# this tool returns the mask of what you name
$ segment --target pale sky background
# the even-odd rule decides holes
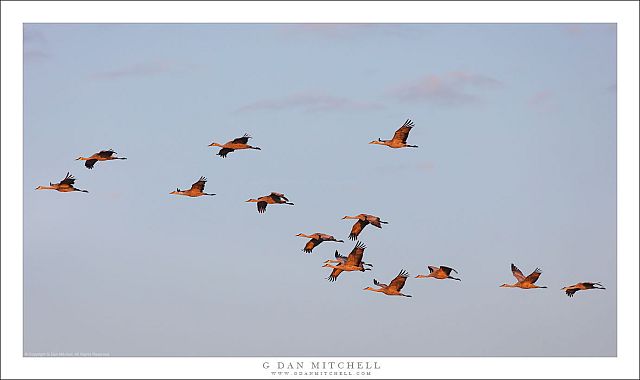
[[[131,356],[616,356],[616,25],[480,25],[391,25],[111,24],[27,25],[24,29],[24,257],[25,353],[89,352]],[[381,230],[368,226],[359,237],[368,246],[364,258],[375,265],[372,272],[343,273],[335,284],[325,280],[330,270],[320,267],[337,250],[346,255],[355,243],[323,243],[310,255],[300,252],[306,241],[294,234],[324,232],[346,240],[353,222],[339,219],[362,212],[378,215],[391,222]],[[361,290],[375,278],[387,284],[403,268],[412,275],[403,290],[414,298],[392,297]],[[377,137],[388,138],[409,117],[416,123],[408,141],[421,148],[397,150],[366,144]],[[513,262],[526,274],[541,267],[540,290],[500,289],[499,284],[515,282],[508,266]],[[235,152],[222,160],[208,143],[229,141],[247,132],[262,150]],[[269,206],[264,216],[244,200],[272,192],[284,192],[296,206]],[[90,171],[74,158],[111,147],[129,160],[99,163]],[[68,170],[77,177],[76,187],[89,190],[90,194],[32,190],[37,186],[60,181]],[[219,195],[192,199],[168,195],[175,187],[187,188],[202,175],[209,179],[206,190]],[[428,272],[426,265],[448,265],[458,270],[463,282],[412,278]],[[559,288],[582,281],[601,281],[608,290],[580,292],[571,300]]]

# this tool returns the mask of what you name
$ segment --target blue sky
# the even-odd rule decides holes
[[[24,30],[24,240],[25,352],[101,352],[113,355],[302,356],[558,356],[616,354],[616,30],[614,25],[508,24],[299,25],[291,24],[139,24],[26,24]],[[294,234],[324,232],[345,240],[353,223],[339,218],[364,212],[390,221],[382,230],[366,227],[360,238],[368,246],[364,259],[374,264],[373,272],[344,274],[333,285],[324,279],[330,272],[320,266],[337,249],[346,255],[355,244],[323,243],[309,256],[300,251],[306,241]],[[413,299],[389,297],[361,290],[377,279],[387,283],[403,268],[413,276],[428,272],[426,265],[448,265],[457,269],[463,282],[409,279],[404,289]],[[408,141],[421,148],[396,150],[366,144],[377,137],[388,138],[409,117],[416,123]],[[500,284],[513,281],[508,265],[512,262],[528,273],[542,267],[541,290],[499,289]],[[208,144],[214,141],[222,143],[248,132],[261,151],[234,152],[222,160]],[[97,164],[91,172],[74,158],[111,147],[129,160]],[[270,206],[263,216],[247,200],[272,191],[284,192],[296,206]],[[201,176],[209,178],[206,190],[219,195],[196,200],[168,195],[175,187],[186,188]],[[59,181],[68,170],[77,177],[77,186],[90,194],[33,191],[36,186]],[[581,281],[602,281],[607,292],[580,292],[571,300],[559,288]],[[355,337],[340,336],[344,323],[359,323],[361,332]]]

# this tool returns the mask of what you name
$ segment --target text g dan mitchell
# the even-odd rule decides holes
[[[368,361],[312,361],[308,362],[300,361],[285,362],[280,361],[276,362],[263,362],[263,368],[266,369],[291,370],[333,370],[337,369],[344,370],[365,370],[380,369],[379,363],[375,361],[372,362]]]

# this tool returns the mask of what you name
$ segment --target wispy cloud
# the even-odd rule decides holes
[[[555,97],[552,91],[547,90],[543,90],[535,93],[529,97],[528,102],[529,106],[537,111],[544,112],[551,111],[557,108],[554,100]]]
[[[31,49],[29,50],[25,50],[23,54],[23,60],[26,62],[41,62],[46,60],[50,58],[50,54],[45,51],[38,49]]]
[[[47,39],[45,35],[42,31],[33,29],[27,26],[23,30],[23,59],[25,63],[42,62],[50,58],[51,54],[47,50]]]
[[[117,79],[125,77],[134,77],[155,75],[168,72],[174,70],[177,66],[173,63],[168,61],[152,61],[139,63],[115,69],[102,71],[94,74],[92,78],[99,79]]]
[[[310,92],[294,94],[280,98],[272,99],[263,99],[243,106],[238,109],[239,112],[266,110],[297,109],[309,112],[320,111],[344,111],[355,110],[380,109],[384,107],[380,104],[375,102],[360,101],[347,98],[329,95],[324,93]]]
[[[29,28],[25,26],[24,30],[23,31],[23,41],[26,45],[27,43],[31,44],[45,44],[47,41],[45,34],[42,31]]]
[[[383,174],[397,174],[401,172],[432,172],[435,168],[435,164],[430,161],[421,161],[409,164],[391,163],[374,167],[372,171]]]
[[[364,30],[371,30],[375,28],[377,24],[352,24],[330,23],[304,23],[300,24],[294,24],[284,25],[284,30],[293,33],[305,33],[316,34],[331,37],[338,37],[358,32]]]
[[[453,106],[480,102],[481,98],[478,92],[499,87],[503,84],[501,82],[493,78],[479,74],[461,71],[455,71],[440,75],[429,75],[420,79],[413,83],[407,83],[396,87],[390,90],[391,95],[401,101],[421,101]]]
[[[372,36],[377,37],[381,35],[398,36],[404,38],[411,37],[416,25],[414,24],[370,23],[301,23],[297,24],[286,24],[279,26],[284,35],[294,37],[305,37],[312,36],[335,40],[342,40],[361,37]]]

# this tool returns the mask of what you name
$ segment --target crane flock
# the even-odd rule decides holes
[[[389,224],[377,216],[363,213],[353,216],[345,216],[341,219],[353,219],[357,220],[347,237],[357,243],[347,257],[335,250],[334,259],[327,259],[322,266],[333,270],[327,278],[331,282],[335,282],[342,272],[364,272],[372,270],[373,265],[364,261],[363,257],[366,247],[358,238],[364,228],[370,224],[378,228],[382,228],[382,224]],[[401,292],[409,276],[408,272],[404,269],[387,285],[374,279],[373,283],[378,288],[368,287],[362,289],[392,296],[413,297]],[[407,144],[407,139],[414,124],[412,120],[408,119],[395,133],[391,140],[374,140],[369,144],[384,145],[393,149],[404,148],[415,148],[419,146]],[[499,287],[529,289],[547,288],[547,286],[539,286],[535,284],[543,272],[538,267],[526,277],[512,262],[511,271],[517,281],[512,284],[503,284]],[[251,135],[245,134],[224,144],[213,142],[208,146],[221,148],[217,155],[225,159],[228,154],[237,150],[261,150],[261,148],[248,145]],[[258,213],[263,214],[269,204],[279,204],[294,205],[283,193],[271,192],[270,194],[245,201],[257,203]],[[86,169],[93,169],[95,164],[99,161],[125,160],[125,157],[116,157],[117,153],[113,149],[103,150],[88,157],[79,156],[76,160],[84,161]],[[68,171],[65,178],[58,183],[49,183],[49,186],[38,186],[35,190],[55,190],[59,192],[89,192],[74,187],[76,179]],[[313,249],[325,241],[345,243],[331,235],[320,233],[316,233],[309,235],[300,233],[295,236],[310,239],[301,250],[306,253],[312,253]],[[201,177],[187,190],[182,190],[178,188],[169,194],[192,197],[211,196],[217,195],[203,192],[207,181],[206,177]],[[445,266],[428,266],[429,274],[425,275],[417,275],[416,278],[433,278],[441,280],[448,279],[460,281],[462,279],[451,276],[451,272],[458,274],[455,269]],[[575,293],[581,290],[597,289],[604,290],[604,286],[598,282],[582,282],[561,288],[569,297],[573,297]]]

